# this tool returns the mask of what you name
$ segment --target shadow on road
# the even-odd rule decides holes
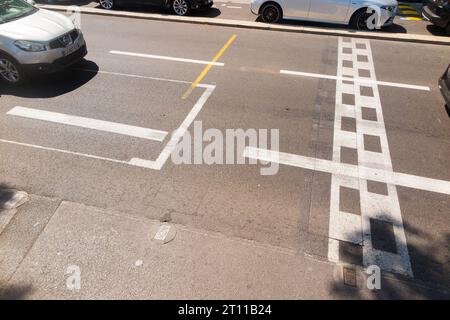
[[[348,25],[326,23],[317,22],[305,21],[287,20],[283,20],[279,23],[284,25],[301,26],[308,27],[327,28],[347,30],[351,32],[357,32]],[[374,30],[370,32],[377,32],[400,33],[407,33],[407,30],[402,26],[394,23],[394,24],[390,26],[384,27],[380,30]],[[255,21],[262,22],[259,18]]]
[[[46,75],[37,76],[20,87],[3,84],[0,87],[0,96],[4,94],[27,98],[50,98],[59,96],[75,90],[83,86],[95,77],[99,69],[98,65],[91,61],[84,60],[68,69],[58,73]],[[85,72],[78,69],[86,69],[91,72]]]
[[[448,36],[443,28],[441,28],[435,25],[429,24],[431,25],[427,25],[426,28],[429,33],[435,36]]]
[[[432,235],[425,232],[414,227],[404,223],[404,227],[407,238],[408,248],[414,279],[408,277],[392,273],[382,273],[381,290],[370,290],[369,296],[374,299],[390,299],[399,300],[415,298],[416,299],[450,299],[450,267],[448,262],[450,261],[450,233],[438,235]],[[365,283],[361,283],[356,287],[349,286],[336,282],[330,284],[330,291],[338,297],[349,299],[363,299],[368,298],[367,294],[368,290]],[[447,252],[443,255],[438,257],[438,253]],[[420,239],[420,245],[417,244],[417,239]]]
[[[8,285],[0,282],[0,300],[19,300],[26,299],[27,295],[33,291],[32,287],[29,285]]]
[[[3,208],[4,204],[11,200],[14,195],[14,193],[11,188],[7,185],[2,183],[0,183],[0,210]]]

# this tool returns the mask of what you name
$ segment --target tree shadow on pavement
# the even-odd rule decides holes
[[[5,284],[0,282],[0,300],[19,300],[26,299],[29,294],[33,291],[32,286],[28,285],[11,285]]]
[[[381,271],[382,277],[380,290],[369,290],[366,285],[367,275],[361,268],[361,266],[355,266],[358,275],[358,285],[354,287],[343,284],[343,282],[333,282],[330,286],[331,293],[338,298],[349,299],[379,299],[383,300],[388,299],[398,300],[411,299],[450,299],[450,233],[434,236],[409,225],[404,223],[404,227],[407,238],[421,239],[421,243],[419,246],[416,241],[407,241],[414,279],[399,274],[389,273]],[[444,256],[438,256],[438,252],[444,252]],[[345,260],[340,262],[346,264]]]
[[[3,205],[4,204],[11,200],[14,195],[14,193],[8,185],[1,183],[0,184],[0,210],[2,209]]]
[[[27,98],[50,98],[59,96],[75,90],[81,87],[94,78],[97,74],[99,69],[98,65],[91,61],[84,60],[68,69],[58,73],[46,75],[36,76],[23,85],[19,86],[15,86],[4,84],[0,85],[0,96],[4,94]]]

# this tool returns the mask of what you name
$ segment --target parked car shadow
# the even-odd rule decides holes
[[[1,83],[0,88],[0,97],[4,94],[27,98],[50,98],[62,95],[78,89],[90,81],[97,75],[99,68],[95,62],[83,60],[72,67],[61,72],[53,74],[36,76],[22,86],[14,86]],[[84,70],[89,70],[89,72],[83,71]]]
[[[357,32],[353,29],[346,25],[329,23],[315,22],[308,21],[286,20],[283,19],[279,24],[295,26],[313,27],[322,28],[329,28],[346,30],[352,32]],[[402,26],[394,23],[393,25],[385,27],[379,30],[374,30],[371,32],[378,32],[401,33],[407,33],[407,30]],[[260,16],[256,20],[257,22],[261,22]]]
[[[447,35],[444,29],[432,24],[426,26],[427,31],[431,33],[432,35],[437,36],[450,36],[448,35]]]

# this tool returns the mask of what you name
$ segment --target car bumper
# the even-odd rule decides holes
[[[450,17],[446,16],[442,16],[434,12],[433,11],[428,5],[425,5],[422,10],[422,16],[426,19],[433,23],[433,24],[438,26],[444,28],[447,26],[450,21]]]
[[[442,94],[446,103],[447,110],[450,112],[450,87],[449,82],[450,84],[450,79],[448,78],[447,71],[446,71],[443,76],[439,79],[439,87]]]
[[[85,43],[78,49],[72,53],[66,56],[57,59],[51,63],[44,63],[28,64],[22,65],[23,69],[28,73],[52,73],[60,71],[82,60],[87,54],[87,47]]]

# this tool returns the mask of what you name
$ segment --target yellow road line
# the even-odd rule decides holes
[[[403,14],[409,14],[418,15],[418,12],[417,11],[409,10],[400,10],[400,13]]]
[[[421,21],[425,20],[423,18],[415,17],[402,17],[401,19],[405,20],[414,21]]]
[[[183,94],[182,99],[186,99],[187,98],[206,75],[209,71],[213,65],[212,64],[213,62],[217,62],[217,61],[231,44],[235,39],[238,36],[235,34],[233,34],[226,43],[221,49],[215,56],[212,60],[210,64],[207,65],[196,79],[191,85],[187,91]]]

